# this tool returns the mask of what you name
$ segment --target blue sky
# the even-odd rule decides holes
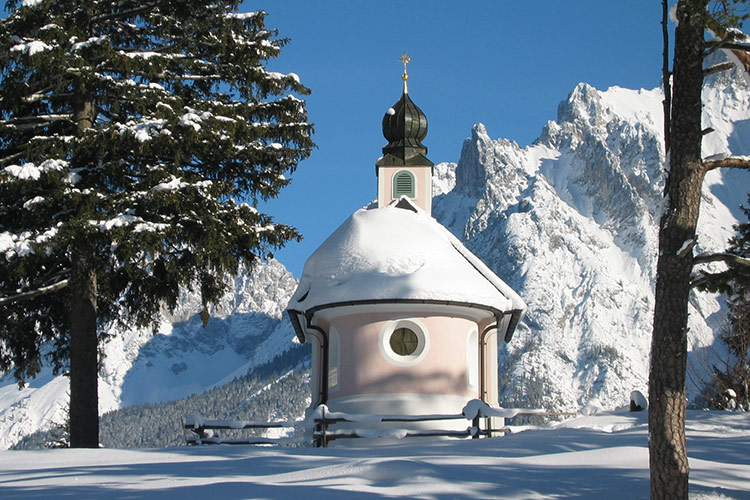
[[[429,131],[424,143],[433,162],[458,161],[463,140],[469,136],[474,123],[484,122],[491,137],[512,139],[524,147],[535,140],[548,120],[555,120],[557,106],[580,81],[604,90],[611,85],[650,89],[659,85],[662,47],[660,2],[655,0],[485,1],[356,1],[277,0],[272,2],[245,1],[241,11],[265,10],[267,27],[279,30],[279,36],[291,39],[278,58],[270,63],[270,70],[297,73],[313,93],[307,100],[310,120],[315,123],[317,149],[299,167],[290,186],[276,199],[264,205],[277,221],[296,226],[304,238],[303,243],[291,243],[274,255],[299,278],[306,258],[353,212],[376,197],[375,163],[385,143],[380,126],[384,112],[400,98],[402,64],[397,60],[405,50],[412,59],[409,68],[409,95],[428,117]]]
[[[301,243],[291,242],[274,255],[299,278],[306,259],[350,214],[376,198],[375,163],[385,142],[380,125],[385,111],[401,97],[403,64],[397,59],[406,51],[411,58],[409,87],[412,100],[425,112],[430,126],[427,138],[428,158],[436,163],[459,160],[462,143],[475,123],[484,123],[491,137],[512,139],[524,147],[535,140],[548,120],[555,120],[558,103],[581,81],[602,90],[612,86],[653,89],[659,85],[661,70],[661,3],[657,0],[429,0],[245,0],[239,9],[243,12],[266,10],[266,27],[279,30],[279,37],[291,39],[279,57],[269,62],[269,70],[297,73],[313,93],[306,100],[310,119],[315,125],[317,150],[299,165],[291,183],[279,197],[261,205],[262,210],[273,215],[276,221],[297,227],[305,239]]]

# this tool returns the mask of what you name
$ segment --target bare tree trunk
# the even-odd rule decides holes
[[[671,120],[671,101],[672,97],[671,82],[671,73],[669,69],[669,40],[668,31],[669,11],[668,0],[662,0],[662,21],[663,53],[662,84],[664,92],[663,108],[664,116],[664,135],[665,151],[670,151]]]
[[[97,327],[97,282],[95,274],[82,255],[75,255],[73,261],[70,288],[71,301],[70,308],[71,320],[70,343],[70,438],[71,448],[97,448],[99,443],[98,396],[98,350]]]
[[[703,61],[705,4],[700,0],[683,0],[678,5],[678,26],[676,30],[668,176],[665,188],[667,207],[660,221],[659,244],[649,390],[650,408],[649,416],[651,493],[651,499],[687,499],[689,470],[685,436],[685,414],[686,400],[685,383],[688,307],[692,266],[692,252],[680,252],[684,244],[695,238],[705,168],[701,161],[701,93],[703,81]]]

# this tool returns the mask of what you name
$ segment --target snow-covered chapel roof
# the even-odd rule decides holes
[[[288,307],[291,311],[304,312],[332,305],[371,301],[378,302],[418,300],[471,305],[502,313],[514,312],[518,319],[526,307],[521,298],[463,245],[454,235],[404,197],[389,206],[378,208],[374,205],[358,210],[337,229],[311,256],[305,264],[299,286]]]

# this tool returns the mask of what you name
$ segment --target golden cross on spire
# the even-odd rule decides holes
[[[403,62],[404,66],[404,72],[402,77],[405,81],[406,80],[408,79],[407,68],[407,64],[413,60],[411,58],[407,56],[407,52],[405,51],[404,50],[403,56],[398,59],[399,61]]]
[[[404,72],[402,76],[402,80],[404,81],[404,93],[408,93],[407,81],[409,78],[407,71],[407,64],[412,60],[411,58],[407,56],[407,52],[405,51],[404,50],[403,56],[398,59],[399,61],[403,62],[404,68]]]

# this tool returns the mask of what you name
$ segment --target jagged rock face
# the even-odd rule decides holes
[[[295,278],[278,261],[272,260],[258,265],[252,274],[243,272],[232,278],[228,292],[217,305],[211,309],[211,318],[205,328],[198,313],[202,308],[199,295],[189,290],[182,290],[179,306],[170,316],[166,314],[156,336],[142,331],[115,335],[113,341],[104,345],[106,355],[102,374],[102,383],[108,394],[100,396],[105,403],[111,398],[114,407],[178,399],[231,379],[234,372],[245,375],[255,358],[266,358],[268,350],[271,358],[289,348],[293,337],[290,326],[282,317],[282,313],[297,285]],[[285,336],[286,348],[281,348],[275,343],[267,350],[268,343],[281,334]]]
[[[501,403],[576,409],[597,397],[604,407],[627,406],[630,390],[646,392],[653,307],[653,296],[664,173],[663,127],[660,90],[640,91],[612,88],[604,92],[580,83],[559,106],[557,122],[549,122],[534,145],[524,148],[509,140],[492,140],[482,124],[474,126],[471,137],[464,142],[459,165],[439,164],[440,178],[451,178],[445,170],[455,169],[455,187],[443,187],[434,204],[433,215],[459,237],[499,275],[522,295],[529,310],[514,339],[501,349]],[[704,156],[727,151],[744,155],[743,146],[750,143],[748,90],[727,75],[710,80],[704,92],[705,121],[717,131],[704,144]],[[706,179],[697,253],[722,249],[740,215],[735,206],[746,197],[750,176],[746,172],[714,173]],[[695,355],[703,357],[712,343],[723,314],[720,299],[709,294],[694,294],[691,301],[690,342]],[[699,388],[688,387],[692,395]]]

